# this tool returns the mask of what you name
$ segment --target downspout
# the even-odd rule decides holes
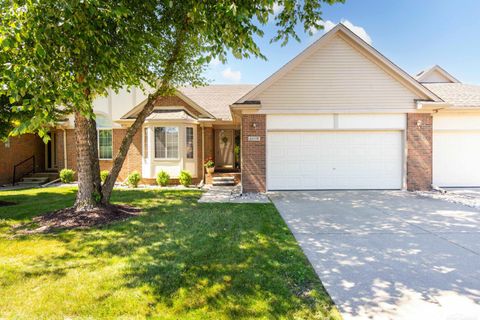
[[[63,128],[63,143],[64,159],[64,167],[66,170],[67,166],[67,151],[66,147],[67,143],[66,134],[66,130],[67,129]]]

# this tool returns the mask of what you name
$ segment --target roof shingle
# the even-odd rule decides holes
[[[212,85],[201,87],[183,87],[178,90],[199,105],[207,110],[218,119],[227,120],[231,120],[231,115],[229,106],[234,103],[243,96],[255,87],[255,85],[245,84],[239,85]]]
[[[443,100],[448,103],[453,105],[455,107],[465,108],[472,107],[480,107],[480,86],[460,83],[424,83],[423,85],[433,92]]]

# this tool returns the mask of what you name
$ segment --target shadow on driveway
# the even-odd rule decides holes
[[[421,197],[411,193],[400,191],[319,191],[303,192],[273,192],[270,197],[300,244],[329,293],[346,319],[480,319],[480,210],[440,200]]]

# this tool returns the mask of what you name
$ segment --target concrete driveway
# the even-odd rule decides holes
[[[411,193],[399,191],[314,191],[308,192],[274,192],[270,197],[300,244],[326,288],[340,310],[345,319],[462,319],[469,320],[480,319],[480,210],[437,199],[421,197]]]

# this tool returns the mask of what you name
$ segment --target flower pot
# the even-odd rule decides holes
[[[206,170],[209,175],[213,174],[215,169],[214,167],[207,167]]]

